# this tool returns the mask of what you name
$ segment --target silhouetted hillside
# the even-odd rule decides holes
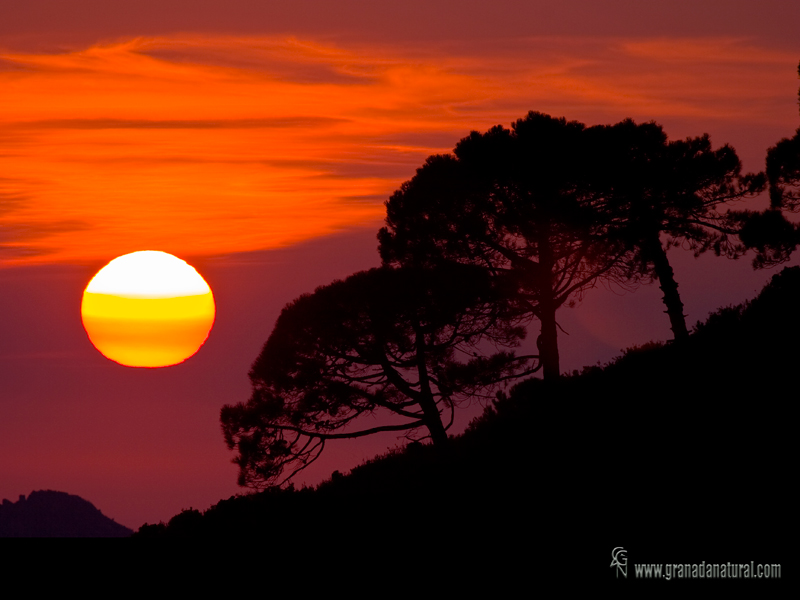
[[[0,508],[0,537],[129,537],[134,531],[105,516],[89,502],[75,495],[50,490],[32,491],[28,497],[22,496],[15,502],[4,499]]]
[[[709,549],[767,551],[779,548],[787,530],[795,459],[793,405],[797,398],[796,370],[800,360],[800,266],[777,274],[754,301],[720,310],[698,325],[688,340],[678,343],[651,343],[628,351],[608,365],[591,367],[553,381],[527,379],[502,396],[442,453],[428,445],[414,444],[367,462],[347,475],[337,474],[314,489],[277,489],[223,500],[205,512],[185,511],[165,524],[142,526],[137,536],[248,536],[267,540],[378,537],[424,540],[457,549],[459,541],[482,544],[487,552],[521,541],[528,552],[560,558],[598,551],[597,564],[603,563],[614,544],[680,550],[680,561],[713,560]]]

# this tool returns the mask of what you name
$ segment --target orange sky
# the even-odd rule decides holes
[[[62,53],[0,52],[0,264],[97,261],[140,249],[158,249],[181,256],[222,254],[278,247],[352,227],[378,227],[384,215],[383,202],[431,153],[447,151],[470,130],[508,123],[533,109],[593,124],[631,118],[682,123],[686,134],[699,135],[717,122],[792,132],[796,116],[795,54],[761,46],[753,39],[726,37],[700,38],[532,37],[522,41],[412,45],[338,44],[293,38],[171,35],[129,39]],[[711,138],[717,145],[732,140]]]

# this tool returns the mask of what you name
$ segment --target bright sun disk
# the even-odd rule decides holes
[[[100,270],[89,283],[83,295],[81,310],[83,324],[91,342],[104,356],[125,366],[146,367],[162,367],[180,363],[196,353],[206,340],[213,325],[215,314],[215,304],[211,289],[195,269],[179,258],[160,251],[140,251],[118,257]]]

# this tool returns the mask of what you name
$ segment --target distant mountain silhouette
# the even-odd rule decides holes
[[[16,503],[5,499],[0,506],[0,538],[15,537],[129,537],[133,531],[101,513],[94,505],[80,497],[63,492],[48,490],[32,491],[27,499],[23,494]]]

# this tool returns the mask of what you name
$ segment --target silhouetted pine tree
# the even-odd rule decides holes
[[[599,192],[608,194],[608,220],[619,227],[617,233],[632,252],[626,256],[632,274],[658,281],[675,340],[688,337],[684,308],[667,251],[671,246],[691,249],[696,257],[707,251],[733,258],[740,256],[748,249],[739,237],[743,224],[754,216],[749,212],[732,213],[727,210],[730,202],[755,195],[764,188],[763,174],[741,175],[741,163],[734,149],[727,145],[713,150],[708,135],[669,142],[661,126],[654,123],[637,124],[629,119],[615,125],[594,128],[597,161],[591,175],[592,184]],[[768,231],[772,222],[750,223],[751,231]]]
[[[380,432],[426,430],[434,445],[444,446],[457,404],[471,398],[504,379],[535,371],[525,368],[528,357],[516,357],[512,352],[499,352],[487,358],[476,355],[476,344],[486,338],[511,347],[526,335],[513,316],[502,314],[504,304],[498,301],[498,279],[490,279],[485,271],[464,264],[435,269],[392,269],[387,267],[361,272],[302,296],[285,307],[250,373],[254,391],[248,402],[222,408],[221,419],[227,445],[239,452],[234,461],[240,468],[240,485],[263,487],[274,484],[286,470],[291,471],[284,481],[315,460],[328,440],[359,437]],[[378,413],[394,417],[389,423],[362,429],[357,418]]]
[[[768,151],[767,160],[767,176],[770,188],[770,200],[773,208],[787,210],[794,212],[800,211],[800,128],[792,138],[784,138]],[[800,63],[797,70],[800,76]],[[800,89],[797,96],[800,100]]]
[[[590,187],[585,178],[595,157],[590,150],[592,139],[583,124],[533,112],[513,124],[510,131],[498,125],[484,134],[473,132],[457,144],[452,155],[430,156],[412,179],[404,183],[387,202],[386,226],[379,233],[381,257],[386,265],[434,265],[449,261],[477,265],[493,275],[510,274],[516,279],[518,294],[510,301],[542,323],[538,346],[546,380],[560,376],[556,312],[562,305],[568,304],[601,277],[627,279],[620,260],[628,250],[610,235],[611,225],[604,218],[606,195]]]

